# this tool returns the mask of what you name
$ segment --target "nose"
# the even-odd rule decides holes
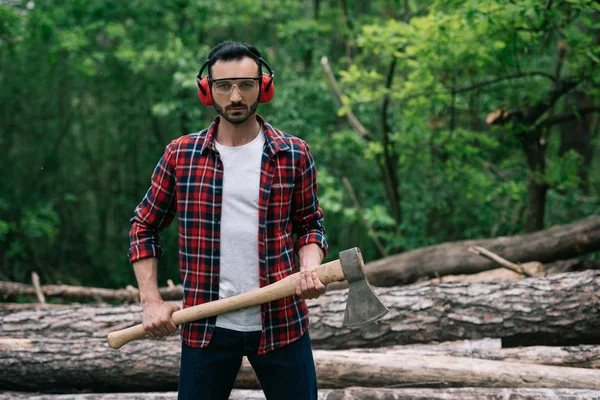
[[[234,85],[234,86],[230,94],[230,101],[233,102],[240,102],[242,99],[242,97],[237,85]]]

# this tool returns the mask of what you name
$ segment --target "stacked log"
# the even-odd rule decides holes
[[[544,400],[555,399],[586,400],[599,399],[600,391],[594,390],[568,389],[545,389],[501,388],[459,388],[423,389],[411,388],[397,389],[352,387],[343,389],[325,389],[319,390],[318,400],[362,400],[366,399],[375,400],[450,400],[454,399],[467,400]],[[177,400],[177,392],[123,393],[95,393],[59,395],[9,392],[0,395],[0,400]],[[265,398],[261,390],[252,390],[234,389],[229,397],[230,400],[264,400]]]
[[[515,281],[479,282],[420,283],[402,287],[374,288],[380,299],[390,309],[390,313],[377,323],[351,328],[343,326],[343,315],[348,291],[334,291],[309,302],[310,330],[314,349],[344,349],[356,347],[379,347],[403,344],[437,342],[494,337],[503,339],[504,346],[592,344],[599,344],[600,308],[600,271],[585,271]],[[1,337],[21,337],[74,338],[105,337],[109,332],[137,324],[141,319],[140,305],[114,306],[80,306],[17,311],[3,316],[0,332]]]
[[[330,292],[309,302],[310,330],[320,390],[319,399],[546,399],[551,398],[600,399],[600,271],[564,272],[598,267],[594,260],[583,261],[570,258],[600,248],[600,216],[593,216],[580,222],[550,229],[541,234],[439,245],[379,261],[394,262],[394,269],[368,264],[369,277],[379,285],[375,291],[391,312],[377,323],[351,328],[343,326],[343,311],[348,293],[344,289]],[[176,398],[181,343],[177,335],[159,340],[141,339],[114,351],[107,346],[106,334],[136,324],[141,320],[141,308],[136,302],[137,291],[132,288],[117,291],[105,289],[48,286],[6,285],[0,282],[0,296],[7,298],[34,294],[41,300],[55,296],[81,300],[96,299],[98,305],[0,304],[0,399],[139,399]],[[248,361],[244,358],[231,399],[264,399],[259,384]],[[514,260],[525,263],[494,271],[492,262],[466,252],[473,245],[482,245]],[[165,297],[179,302],[182,288],[173,285],[162,292]],[[430,277],[432,269],[436,278],[404,286],[396,285]],[[130,304],[108,305],[104,301],[120,301]],[[423,267],[417,274],[416,263]]]
[[[441,387],[456,386],[481,387],[535,387],[558,388],[564,387],[600,390],[600,346],[574,346],[558,348],[539,346],[533,349],[498,349],[500,342],[480,341],[480,345],[459,342],[425,346],[399,346],[377,349],[315,350],[314,357],[320,386],[324,388],[340,388],[357,385],[366,387],[415,386]],[[141,340],[130,343],[118,351],[109,348],[102,338],[76,339],[51,339],[41,338],[0,339],[0,387],[15,390],[66,390],[155,391],[176,389],[177,385],[181,342],[175,337],[161,340]],[[238,388],[256,389],[261,388],[248,361],[244,360],[236,384]],[[35,380],[28,380],[29,376],[36,376]]]
[[[529,234],[481,240],[470,240],[446,243],[405,252],[370,263],[365,266],[370,281],[373,285],[390,287],[414,282],[424,277],[428,278],[449,275],[477,273],[495,268],[493,261],[468,253],[467,249],[471,246],[481,246],[513,262],[521,262],[537,261],[543,263],[550,263],[560,260],[566,260],[600,250],[600,215],[593,215],[582,220],[567,225],[557,225],[545,230]]]
[[[574,258],[600,249],[600,215],[593,215],[585,219],[567,225],[557,225],[545,230],[529,234],[489,239],[452,242],[426,247],[381,259],[364,265],[369,281],[374,286],[388,287],[415,282],[421,280],[461,274],[461,278],[450,278],[445,281],[475,281],[495,279],[517,279],[523,277],[504,270],[489,271],[496,267],[493,261],[468,253],[468,247],[481,246],[505,258],[523,263],[530,262],[526,268],[535,276],[593,269],[600,269],[600,260]],[[50,298],[59,298],[71,301],[90,301],[105,302],[116,301],[128,303],[139,302],[139,290],[133,287],[122,289],[112,289],[85,287],[66,285],[41,285],[41,295]],[[20,283],[0,281],[0,299],[13,300],[21,296],[35,297],[36,293],[34,286]],[[183,286],[171,284],[167,287],[160,288],[161,297],[165,300],[177,301],[183,299]],[[469,278],[473,274],[486,271],[481,277]],[[329,288],[343,288],[343,285],[332,284]]]

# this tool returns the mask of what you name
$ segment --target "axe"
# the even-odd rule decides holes
[[[343,325],[350,326],[359,325],[377,320],[387,314],[389,310],[380,302],[367,281],[362,256],[358,247],[339,252],[339,259],[313,268],[322,283],[326,285],[336,281],[347,281],[349,285],[349,290]],[[256,290],[238,295],[201,304],[173,312],[171,316],[172,321],[177,325],[252,306],[258,305],[296,294],[296,285],[299,273],[295,273],[281,280]],[[125,329],[108,333],[108,343],[111,348],[118,349],[128,342],[147,336],[142,323]]]

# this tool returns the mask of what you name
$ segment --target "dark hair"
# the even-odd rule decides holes
[[[222,42],[213,48],[210,52],[208,58],[208,72],[211,76],[211,69],[215,62],[219,60],[226,61],[239,60],[245,57],[248,57],[255,60],[259,67],[259,75],[262,71],[261,65],[259,61],[261,54],[253,45],[246,43],[228,40],[223,42]]]

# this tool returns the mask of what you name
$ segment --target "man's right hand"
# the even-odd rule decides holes
[[[172,313],[180,309],[177,305],[168,303],[162,300],[158,301],[148,302],[142,304],[143,312],[142,324],[149,337],[154,338],[162,338],[176,332],[177,327],[173,322],[171,318]]]

